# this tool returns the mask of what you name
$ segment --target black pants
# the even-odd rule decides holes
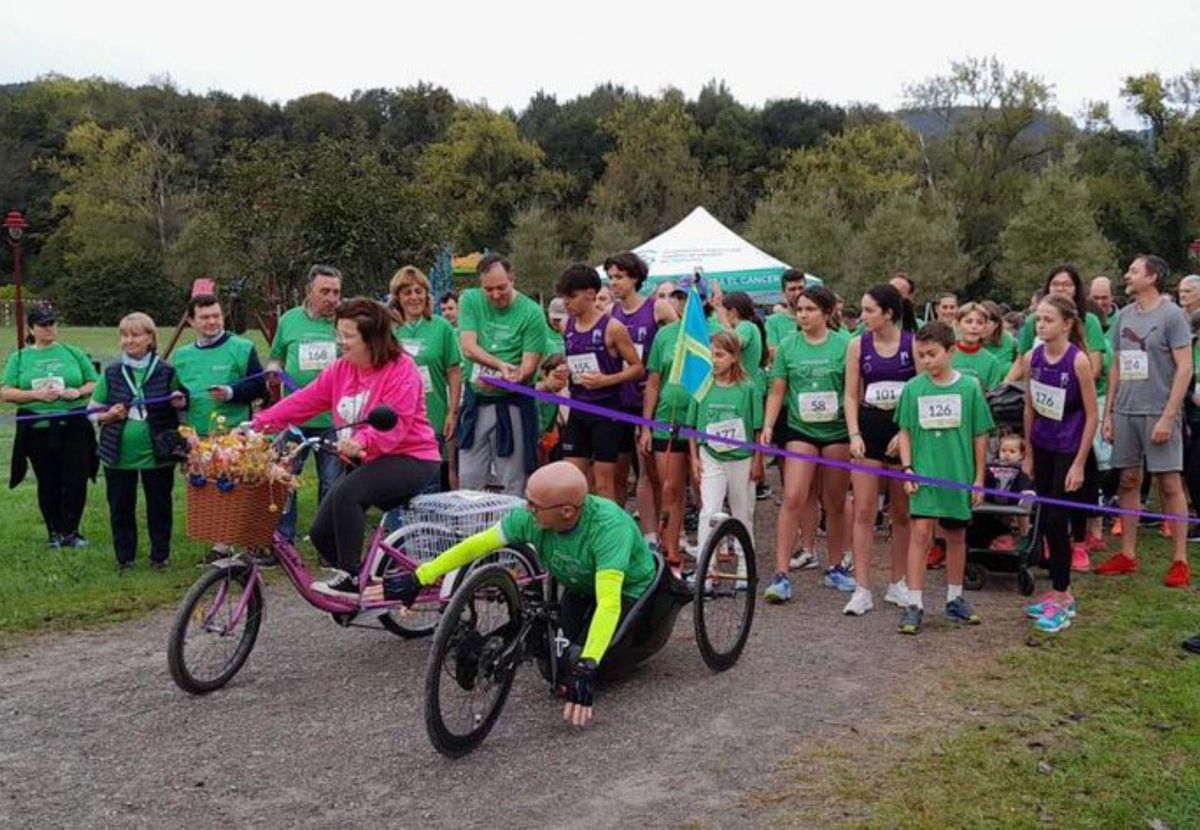
[[[1049,569],[1054,590],[1062,593],[1070,589],[1071,545],[1068,530],[1071,514],[1078,511],[1050,504],[1042,504],[1044,537],[1049,547]],[[1058,499],[1078,500],[1077,493],[1066,493],[1065,488],[1066,475],[1074,459],[1074,453],[1057,453],[1034,446],[1034,473],[1036,492],[1042,496]]]
[[[30,428],[25,437],[25,449],[37,480],[37,497],[40,511],[50,536],[61,536],[78,532],[86,501],[89,474],[92,467],[94,444],[91,424],[84,418],[66,418],[45,428]]]
[[[1189,424],[1185,446],[1184,465],[1184,478],[1191,504],[1192,515],[1200,514],[1200,424]],[[1197,526],[1192,524],[1192,528]]]
[[[1073,493],[1071,497],[1084,504],[1093,505],[1097,504],[1099,497],[1099,488],[1100,474],[1095,459],[1094,450],[1089,452],[1084,468],[1084,482],[1080,490]],[[1086,537],[1088,520],[1096,513],[1089,510],[1083,509],[1072,511],[1069,521],[1072,542],[1082,543]]]
[[[174,465],[142,470],[122,470],[106,467],[105,474],[111,531],[116,558],[119,563],[132,562],[136,556],[138,538],[136,518],[137,486],[140,475],[146,506],[147,523],[150,541],[150,559],[154,562],[166,562],[169,556],[173,522],[173,490],[175,478]]]
[[[310,538],[324,562],[356,575],[360,565],[363,545],[366,509],[373,506],[386,511],[404,504],[438,478],[440,461],[426,461],[400,456],[385,456],[359,466],[340,478],[321,503],[310,530]]]

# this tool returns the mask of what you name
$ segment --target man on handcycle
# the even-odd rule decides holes
[[[579,727],[591,722],[597,669],[626,613],[654,583],[657,565],[634,519],[611,500],[589,494],[585,475],[569,462],[555,462],[539,469],[530,477],[526,490],[526,505],[510,512],[495,526],[461,542],[412,572],[406,572],[384,580],[383,597],[410,606],[423,586],[508,544],[523,543],[533,546],[550,575],[564,587],[560,602],[560,624],[564,636],[582,652],[559,692],[566,698],[563,719]]]

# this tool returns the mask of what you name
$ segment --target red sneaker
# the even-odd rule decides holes
[[[944,565],[946,556],[945,549],[941,543],[935,542],[930,547],[927,556],[927,569],[936,569],[940,568]]]
[[[1084,543],[1089,552],[1102,552],[1106,550],[1106,543],[1101,535],[1088,533],[1085,537]]]
[[[1190,568],[1188,563],[1177,560],[1172,562],[1168,570],[1163,583],[1168,587],[1188,587],[1190,584]]]
[[[1138,567],[1138,563],[1136,559],[1121,552],[1114,555],[1095,568],[1094,572],[1100,575],[1118,575],[1131,574],[1137,571]]]
[[[1115,537],[1121,537],[1123,532],[1123,522],[1122,517],[1118,516],[1113,520],[1111,528],[1111,534]]]
[[[1092,569],[1088,548],[1085,544],[1080,543],[1072,545],[1072,559],[1071,570],[1078,572],[1086,572]]]

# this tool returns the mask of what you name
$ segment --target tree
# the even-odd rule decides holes
[[[518,212],[508,238],[509,256],[518,275],[522,290],[552,293],[557,276],[568,263],[570,259],[559,240],[559,230],[552,214],[541,206],[535,205]]]
[[[590,245],[587,258],[587,262],[598,265],[610,255],[621,251],[630,250],[646,240],[640,236],[635,228],[626,222],[608,217],[596,217],[591,224],[590,235]]]
[[[660,100],[645,104],[624,102],[600,124],[615,141],[615,149],[605,155],[605,172],[593,192],[591,199],[601,214],[630,223],[644,237],[650,237],[679,221],[700,202],[702,189],[699,165],[689,149],[697,128],[686,111],[682,94],[672,89]]]
[[[853,241],[853,230],[835,195],[828,190],[813,189],[803,194],[775,194],[760,201],[744,227],[744,235],[747,240],[794,267],[819,276],[839,291],[851,275],[847,255]]]
[[[1048,269],[1061,262],[1073,262],[1086,277],[1106,272],[1110,273],[1115,264],[1114,248],[1097,227],[1086,184],[1070,171],[1072,159],[1047,169],[1027,190],[1020,208],[1012,217],[1002,233],[1001,242],[1003,253],[1001,268],[1004,284],[1012,289],[1019,300],[1042,287]]]
[[[896,193],[884,200],[866,219],[862,233],[855,238],[852,258],[853,264],[845,284],[838,287],[852,303],[870,286],[886,280],[894,271],[904,271],[915,277],[921,296],[930,297],[943,290],[961,291],[969,270],[969,262],[959,246],[960,231],[956,209],[950,201],[932,192],[920,193]]]

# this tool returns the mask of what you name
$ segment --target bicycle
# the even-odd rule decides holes
[[[556,585],[552,578],[519,583],[506,568],[488,564],[467,575],[441,616],[426,665],[424,720],[429,739],[437,751],[451,758],[468,754],[485,739],[501,713],[521,663],[534,659],[541,675],[555,691],[572,657],[572,645],[561,636]],[[694,602],[694,629],[701,657],[710,670],[721,673],[736,664],[746,644],[752,626],[757,588],[755,557],[749,533],[739,520],[723,516],[701,552],[688,583],[676,578],[656,550],[656,579],[624,617],[600,666],[600,677],[609,679],[621,675],[659,651],[668,640],[681,607]]]
[[[357,601],[315,591],[313,578],[296,546],[275,529],[270,546],[279,566],[295,590],[309,605],[332,616],[339,625],[375,629],[374,623],[405,640],[431,635],[456,586],[471,572],[453,573],[438,582],[422,589],[412,609],[404,609],[397,602],[364,600],[361,595],[368,585],[398,573],[412,570],[469,535],[469,530],[453,528],[453,516],[443,521],[416,521],[388,531],[386,512],[372,534],[356,580],[361,594]],[[262,576],[257,558],[243,551],[209,564],[184,596],[172,622],[167,647],[168,666],[174,682],[187,693],[201,695],[222,688],[239,672],[254,648],[263,617]],[[474,564],[512,569],[513,579],[523,584],[543,578],[536,554],[520,546],[509,546]],[[411,510],[432,499],[487,497],[491,513],[501,512],[522,503],[520,499],[459,491],[434,497],[417,496],[406,506]],[[298,442],[292,450],[337,451],[329,430]],[[371,411],[362,423],[383,431],[395,427],[396,414],[383,406]],[[417,510],[417,514],[437,516],[439,511]]]

